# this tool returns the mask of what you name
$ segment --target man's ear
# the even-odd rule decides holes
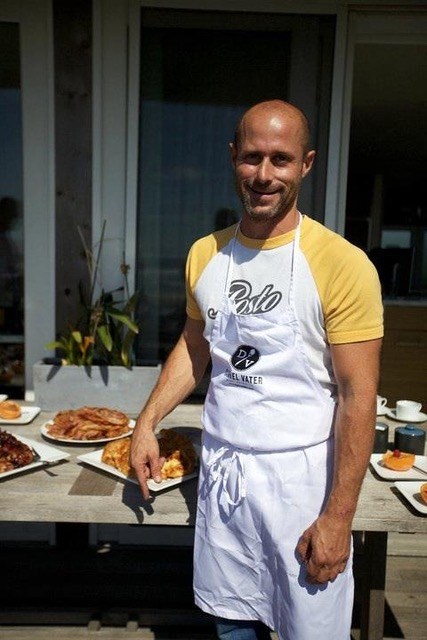
[[[234,143],[230,141],[229,146],[231,160],[234,167],[236,161],[237,155],[237,149]]]
[[[315,149],[308,152],[307,152],[303,160],[302,176],[303,178],[308,174],[312,167],[316,153]]]

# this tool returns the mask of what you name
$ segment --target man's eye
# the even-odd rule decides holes
[[[250,164],[257,164],[255,163],[259,162],[259,155],[255,153],[248,153],[250,154],[245,154],[243,158],[243,162]]]
[[[289,160],[289,158],[287,156],[283,155],[280,154],[280,155],[275,156],[274,160],[275,164],[279,165],[283,165],[287,163]]]

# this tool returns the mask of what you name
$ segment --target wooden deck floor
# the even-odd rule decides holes
[[[180,561],[171,568],[170,557],[153,556],[151,564],[144,561],[144,572],[138,562],[130,562],[130,557],[120,553],[110,558],[108,569],[99,558],[95,558],[96,567],[89,567],[90,554],[77,561],[73,554],[60,554],[46,563],[40,550],[30,553],[26,547],[20,555],[22,569],[15,573],[5,601],[3,596],[0,608],[0,638],[10,640],[77,640],[81,638],[107,640],[207,640],[214,639],[215,635],[207,617],[202,616],[191,605],[191,587],[188,566],[188,550],[183,549]],[[387,569],[385,639],[425,640],[427,636],[427,537],[422,535],[399,534],[390,536]],[[7,549],[3,547],[0,552],[3,571],[16,566],[16,549]],[[112,600],[105,597],[111,588],[113,575],[119,578]],[[38,578],[39,585],[38,596],[30,598],[31,582]],[[356,610],[352,638],[358,640],[359,633]],[[167,578],[156,585],[153,576],[166,573]],[[144,598],[146,605],[143,610],[135,606],[138,598]],[[170,596],[169,603],[164,601],[165,590]],[[56,574],[65,576],[57,583]],[[167,607],[159,608],[160,598]],[[126,606],[125,602],[133,602],[131,607]]]

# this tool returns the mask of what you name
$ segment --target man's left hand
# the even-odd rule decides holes
[[[344,571],[350,554],[351,544],[351,524],[345,521],[322,514],[301,536],[296,549],[300,557],[306,565],[308,582],[319,584],[334,580],[338,574]]]

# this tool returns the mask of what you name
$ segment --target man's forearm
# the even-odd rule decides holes
[[[335,448],[333,481],[330,496],[325,510],[327,514],[347,519],[351,522],[355,512],[360,491],[372,451],[375,432],[376,408],[376,397],[378,385],[381,339],[361,343],[336,345],[331,348],[335,374],[338,384],[338,404],[335,425]]]
[[[190,394],[197,385],[203,375],[207,362],[203,361],[194,367],[195,357],[189,351],[184,341],[180,339],[163,367],[157,383],[139,416],[137,423],[143,423],[146,427],[153,428],[181,402]]]
[[[338,406],[335,428],[335,448],[333,481],[330,495],[326,506],[325,513],[338,518],[348,519],[351,523],[355,512],[360,491],[372,451],[375,431],[376,407],[376,396],[369,399],[364,398],[363,402],[359,402],[355,399],[347,399]]]

